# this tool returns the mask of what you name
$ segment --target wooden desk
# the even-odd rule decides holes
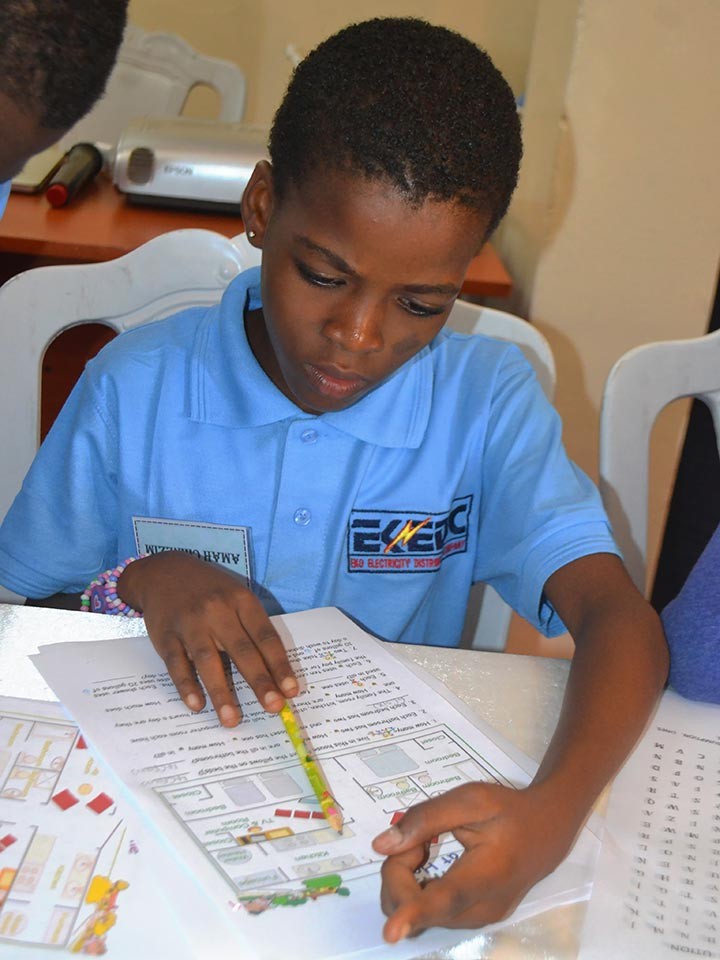
[[[393,644],[391,650],[433,674],[463,700],[469,709],[491,725],[509,741],[539,761],[559,716],[569,665],[566,661],[485,652]],[[86,614],[77,612],[0,604],[0,695],[52,700],[57,699],[28,659],[41,643],[103,639],[144,634],[144,620]],[[576,960],[579,936],[587,903],[582,902],[554,909],[494,931],[468,932],[463,945],[447,951],[424,953],[421,938],[417,943],[419,960],[445,960],[456,955],[480,960]],[[16,949],[0,945],[0,960],[15,960]]]
[[[93,262],[110,260],[125,254],[163,232],[191,227],[212,230],[231,237],[243,231],[240,217],[132,205],[104,178],[90,185],[66,208],[53,209],[42,195],[11,194],[4,218],[0,223],[0,251],[63,261]],[[462,293],[472,297],[508,296],[512,288],[511,278],[491,245],[487,244],[472,263]]]

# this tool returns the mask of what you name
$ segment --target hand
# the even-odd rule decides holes
[[[205,698],[201,681],[223,725],[234,726],[242,719],[236,697],[225,668],[224,655],[228,655],[266,710],[278,713],[287,697],[295,696],[299,689],[281,640],[257,597],[247,588],[245,579],[225,568],[178,551],[169,551],[136,560],[124,570],[118,581],[118,594],[134,608],[142,611],[151,641],[162,658],[182,699],[192,711],[204,708]]]
[[[571,846],[576,828],[567,828],[557,804],[545,803],[533,786],[520,791],[486,783],[470,783],[408,809],[400,822],[375,838],[372,848],[387,856],[382,868],[381,906],[388,919],[382,933],[389,944],[415,935],[432,926],[456,928],[477,928],[508,916],[532,886],[556,867]],[[431,838],[450,830],[465,849],[443,876],[421,885],[413,873],[426,862]]]

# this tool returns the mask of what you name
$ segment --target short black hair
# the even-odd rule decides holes
[[[113,66],[126,22],[128,0],[0,0],[0,91],[13,101],[20,111],[34,117],[41,127],[67,129],[83,116],[103,93],[107,78]]]
[[[411,204],[421,204],[428,198],[456,202],[490,215],[489,235],[505,213],[516,184],[522,151],[519,121],[513,92],[486,52],[458,33],[416,18],[379,18],[349,25],[317,46],[297,67],[272,125],[269,147],[276,191],[281,199],[288,182],[299,184],[316,169],[341,170],[374,179],[383,177],[398,188]]]

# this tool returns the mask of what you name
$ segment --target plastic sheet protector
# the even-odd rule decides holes
[[[382,940],[383,919],[379,902],[381,858],[370,847],[373,837],[400,818],[409,806],[471,780],[521,787],[529,775],[494,742],[491,730],[469,719],[444,696],[336,609],[328,608],[274,618],[304,691],[292,702],[313,753],[345,818],[341,836],[328,826],[279,717],[265,713],[241,678],[234,678],[244,719],[235,729],[222,728],[210,706],[196,715],[186,709],[147,637],[43,646],[33,661],[98,752],[126,786],[138,806],[198,886],[196,913],[204,918],[214,957],[230,956],[266,960],[316,960],[357,955],[402,958],[423,955],[467,939],[468,931],[433,930],[390,948]],[[598,843],[587,829],[564,864],[527,894],[512,920],[588,896]],[[461,854],[461,847],[451,834],[436,837],[424,872],[428,879],[439,875]]]

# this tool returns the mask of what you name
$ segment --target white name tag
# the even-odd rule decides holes
[[[161,518],[132,517],[137,551],[141,554],[155,554],[170,550],[178,550],[188,552],[204,560],[220,564],[252,580],[250,542],[250,527],[228,526],[198,522],[170,520]]]

